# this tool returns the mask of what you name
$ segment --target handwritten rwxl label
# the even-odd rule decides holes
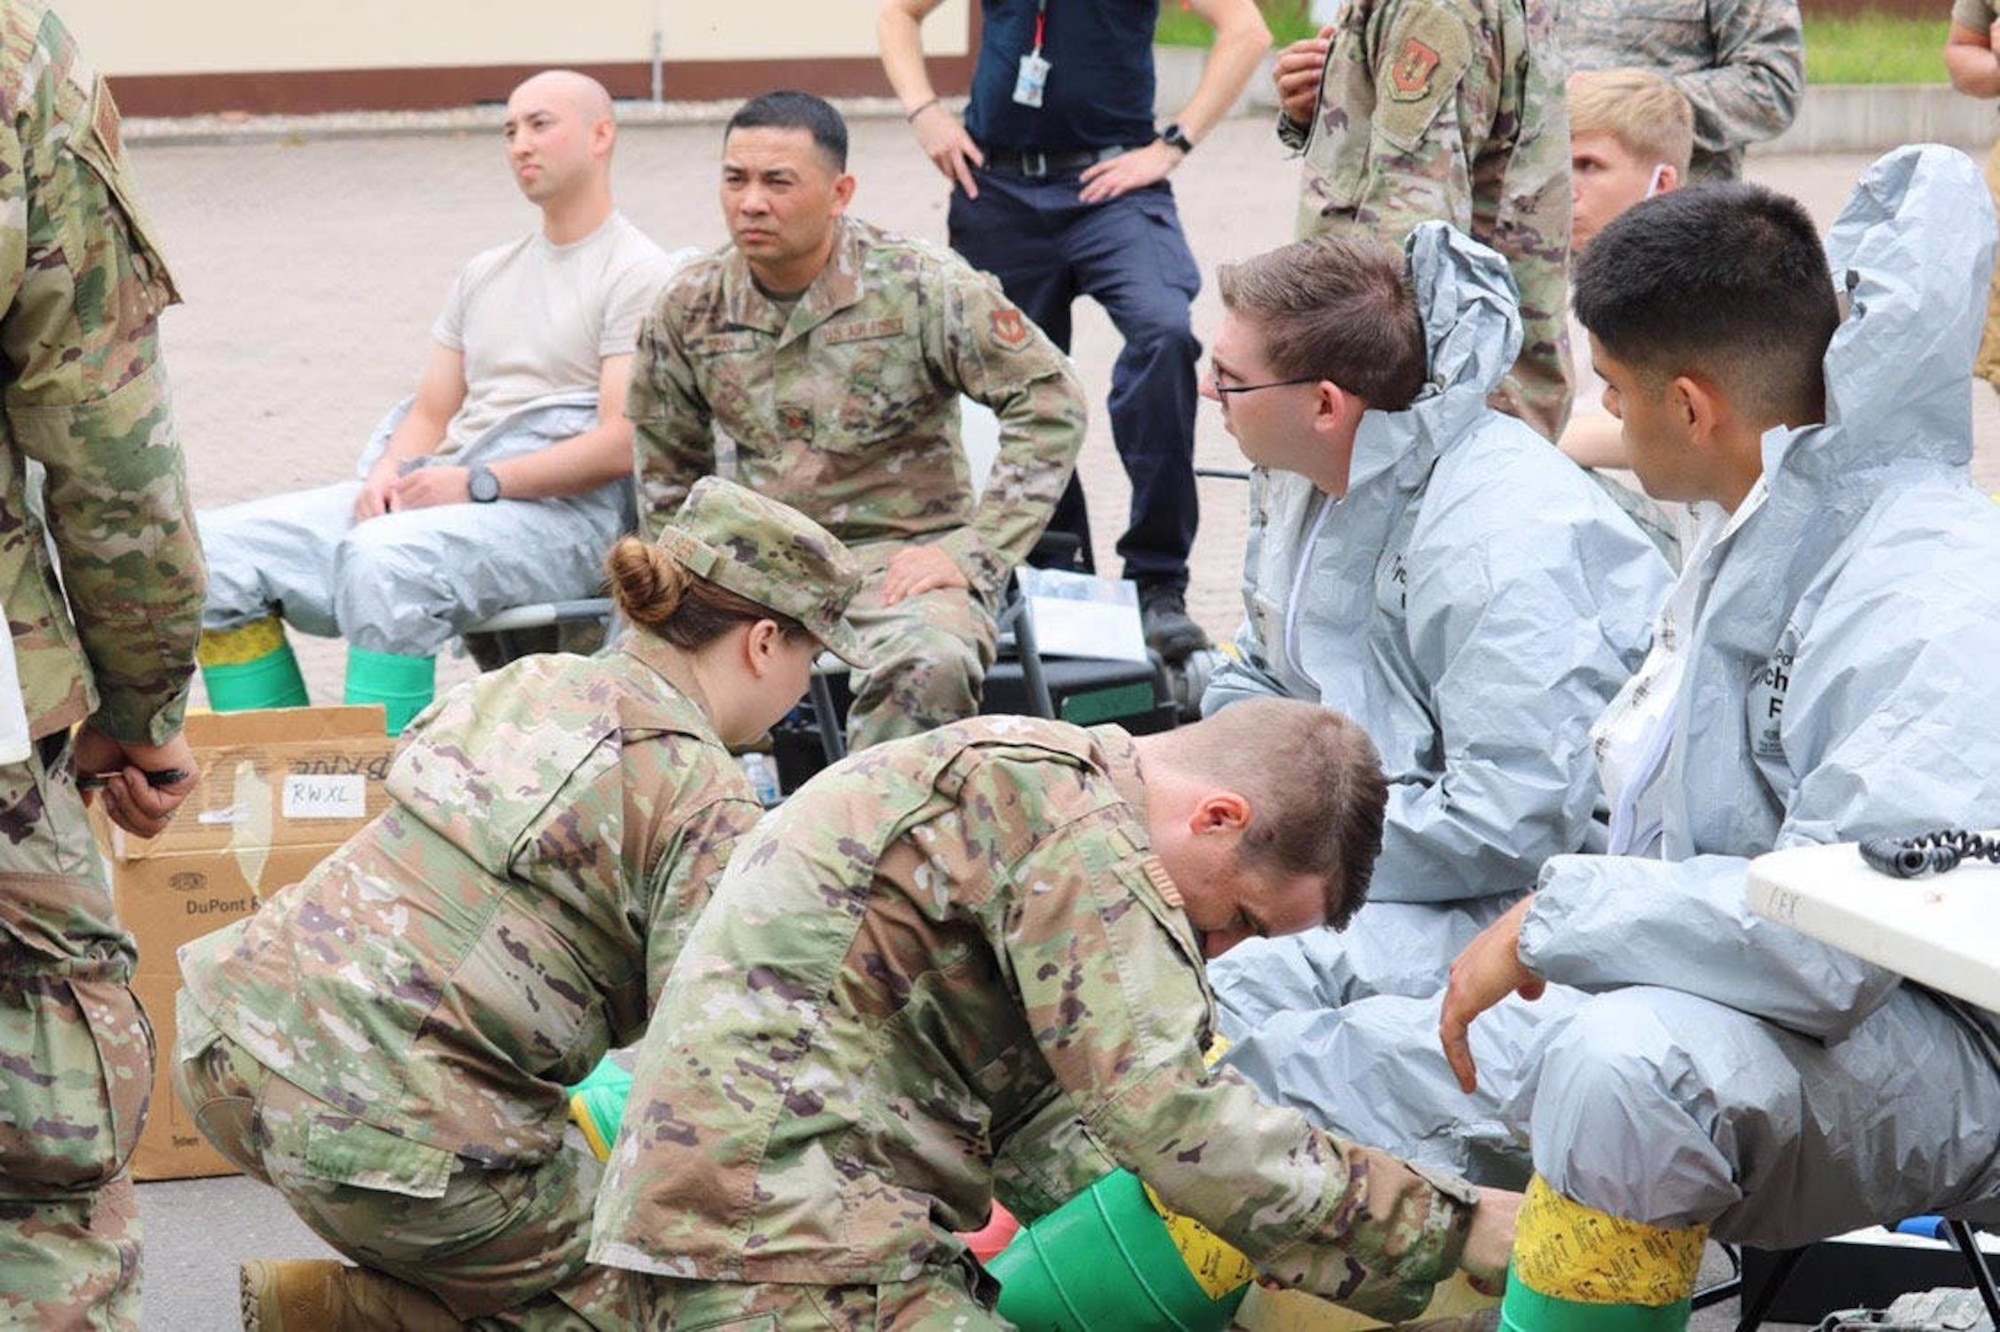
[[[281,798],[281,813],[286,819],[323,819],[356,820],[366,817],[366,778],[361,774],[337,774],[290,775],[285,778]]]

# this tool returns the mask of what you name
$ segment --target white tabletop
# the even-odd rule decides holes
[[[2000,1010],[2000,866],[1973,859],[1944,874],[1902,880],[1867,867],[1853,843],[1796,847],[1762,856],[1751,861],[1747,888],[1750,907],[1757,913],[1939,990],[1989,1009]]]

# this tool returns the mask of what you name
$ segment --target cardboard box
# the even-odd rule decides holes
[[[173,1096],[170,1074],[175,1037],[174,998],[181,982],[176,953],[182,944],[246,917],[267,897],[302,878],[386,806],[385,780],[397,742],[386,736],[381,706],[278,710],[189,716],[187,731],[203,776],[200,785],[160,837],[134,838],[94,811],[100,843],[110,860],[116,910],[137,941],[139,958],[135,988],[152,1019],[159,1051],[150,1116],[132,1162],[133,1176],[141,1181],[232,1174],[232,1167],[208,1145]]]

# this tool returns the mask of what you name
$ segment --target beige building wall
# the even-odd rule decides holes
[[[53,0],[100,70],[112,75],[149,76],[480,66],[608,65],[651,61],[656,31],[668,63],[874,59],[875,5],[867,0],[567,0],[553,8],[543,0],[345,0],[337,5],[284,0]],[[947,0],[926,24],[926,45],[934,56],[964,56],[968,50],[968,0]]]
[[[695,0],[666,0],[664,28],[668,53],[672,59],[739,60],[802,57],[876,57],[876,4],[871,0]],[[962,56],[968,53],[968,0],[946,0],[925,22],[926,51],[937,56]]]

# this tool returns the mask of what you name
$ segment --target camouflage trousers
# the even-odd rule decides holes
[[[519,1329],[589,1328],[617,1332],[635,1327],[631,1311],[635,1277],[584,1261],[601,1168],[586,1151],[565,1149],[550,1161],[518,1169],[493,1170],[370,1126],[286,1082],[221,1033],[183,991],[177,1005],[179,1035],[173,1076],[176,1093],[216,1149],[247,1174],[276,1188],[310,1229],[354,1262],[430,1291],[471,1327]]]
[[[705,1329],[728,1329],[732,1332],[996,1332],[1013,1327],[989,1308],[998,1286],[967,1256],[964,1268],[929,1272],[910,1282],[822,1287],[780,1284],[738,1284],[641,1277],[643,1325],[652,1332],[700,1332]]]
[[[116,923],[108,884],[69,768],[66,733],[47,737],[24,764],[0,766],[0,1326],[64,1329],[134,1328],[138,1325],[140,1224],[135,1195],[125,1169],[145,1118],[152,1079],[153,1037],[142,1008],[127,984],[133,963],[130,940]]]
[[[983,680],[995,657],[997,630],[993,615],[978,596],[964,589],[943,589],[908,598],[888,608],[881,605],[886,561],[901,544],[880,543],[857,550],[868,563],[867,575],[849,605],[847,617],[872,655],[873,669],[853,673],[854,702],[849,717],[849,746],[856,750],[884,741],[921,733],[977,713]]]
[[[2000,389],[2000,266],[1996,266],[1992,287],[1989,293],[1988,315],[1983,338],[1975,364],[1975,373]],[[2000,207],[2000,141],[1997,141],[1987,163],[1986,178],[1996,204]]]

